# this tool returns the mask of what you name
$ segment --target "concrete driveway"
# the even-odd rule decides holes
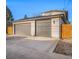
[[[31,40],[30,38],[24,37],[20,37],[14,36],[16,37],[7,37],[6,44],[6,58],[9,59],[71,59],[71,57],[58,54],[54,53],[53,52],[54,49],[58,41],[59,40]]]

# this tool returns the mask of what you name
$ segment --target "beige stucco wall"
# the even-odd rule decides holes
[[[35,21],[31,21],[31,36],[35,36]]]
[[[22,21],[20,22],[15,22],[12,24],[19,24],[26,23],[30,23],[32,21]]]
[[[51,21],[51,37],[58,38],[60,38],[61,31],[60,26],[63,22],[61,18],[54,18],[50,19]],[[13,23],[13,35],[14,33],[14,24],[26,23],[30,22],[31,24],[31,36],[35,36],[35,21],[27,21],[23,22],[17,22]],[[54,22],[53,21],[55,21],[55,25]]]
[[[60,38],[60,29],[61,19],[59,18],[52,18],[51,21],[51,37],[58,38]],[[55,21],[55,24],[52,22]]]

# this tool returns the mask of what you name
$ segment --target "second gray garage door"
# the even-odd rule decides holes
[[[15,34],[18,35],[29,35],[27,36],[31,35],[31,24],[29,23],[25,23],[23,24],[15,24]]]
[[[51,37],[51,20],[37,20],[36,23],[36,36],[40,36],[47,37]]]

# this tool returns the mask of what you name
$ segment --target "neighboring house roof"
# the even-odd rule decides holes
[[[54,11],[55,12],[59,12],[55,14],[53,15],[57,15],[60,14],[58,15],[63,14],[63,20],[65,23],[69,23],[68,18],[68,11],[64,10],[51,10],[44,12],[41,14],[52,13],[48,15],[52,15]]]
[[[64,15],[62,14],[57,14],[59,15],[55,15],[43,16],[38,16],[26,18],[17,20],[12,23],[17,22],[21,22],[28,21],[41,20],[54,18],[62,18],[63,22],[65,23],[69,23],[69,21],[64,19]]]
[[[51,10],[43,12],[44,13],[55,12],[68,12],[64,10]]]

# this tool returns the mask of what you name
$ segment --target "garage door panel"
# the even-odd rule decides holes
[[[31,31],[31,24],[29,23],[25,23],[27,24],[16,24],[15,27],[15,34],[20,35],[30,35]]]
[[[40,20],[36,21],[36,35],[39,36],[43,36],[47,37],[51,36],[51,20]]]

